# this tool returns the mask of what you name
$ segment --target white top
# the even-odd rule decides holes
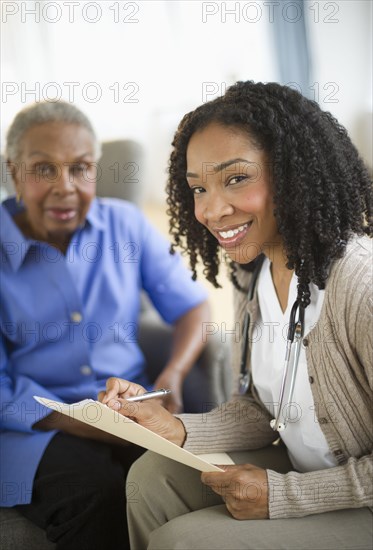
[[[290,283],[287,309],[283,313],[275,290],[270,269],[271,262],[266,258],[263,264],[258,281],[258,291],[259,311],[258,324],[254,329],[251,358],[253,382],[262,400],[274,418],[277,413],[284,363],[288,325],[291,310],[297,295],[297,278],[294,274]],[[290,459],[295,469],[301,472],[313,471],[335,466],[337,463],[318,424],[315,406],[308,377],[305,349],[301,345],[301,349],[291,406],[284,402],[283,408],[288,416],[287,425],[280,435],[287,447]],[[305,311],[305,319],[304,336],[310,331],[319,319],[324,297],[324,291],[318,289],[314,284],[310,284],[311,302]]]

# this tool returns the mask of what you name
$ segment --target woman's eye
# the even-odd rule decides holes
[[[56,177],[57,169],[53,164],[45,163],[41,164],[39,164],[35,166],[35,174],[39,176],[40,177],[45,178],[52,179]]]
[[[238,176],[234,176],[229,179],[227,183],[229,185],[234,185],[239,183],[247,179],[249,177],[246,175],[240,175]]]
[[[70,172],[72,175],[79,176],[83,174],[87,169],[87,165],[84,163],[78,163],[70,166]]]
[[[191,187],[191,190],[193,195],[197,195],[203,193],[204,191],[205,190],[201,187],[200,187],[194,186],[196,187]]]

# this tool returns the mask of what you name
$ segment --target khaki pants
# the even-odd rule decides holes
[[[173,549],[194,550],[234,550],[238,549],[257,550],[263,549],[306,550],[371,550],[373,541],[372,528],[372,514],[368,508],[343,510],[308,516],[303,518],[267,520],[252,520],[240,521],[233,518],[227,510],[221,498],[201,482],[199,472],[156,454],[147,451],[131,468],[127,482],[127,511],[131,546],[131,550],[169,550]],[[257,451],[230,453],[235,463],[250,463],[284,473],[292,469],[284,447],[271,446]]]

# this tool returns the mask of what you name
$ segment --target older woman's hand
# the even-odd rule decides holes
[[[186,439],[186,432],[183,423],[163,407],[158,399],[135,402],[127,402],[126,398],[147,392],[142,386],[119,378],[112,377],[107,380],[106,387],[106,392],[102,392],[97,396],[100,401],[121,414],[130,418],[139,424],[181,447]]]
[[[171,393],[165,397],[162,401],[163,405],[167,410],[173,414],[175,414],[183,412],[183,405],[182,394],[183,380],[180,373],[174,369],[170,368],[165,368],[154,382],[154,389],[166,388],[170,389]]]

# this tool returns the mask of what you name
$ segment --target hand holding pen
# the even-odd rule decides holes
[[[107,404],[112,400],[124,400],[130,402],[139,402],[157,398],[161,398],[171,393],[171,390],[165,389],[160,389],[147,392],[141,385],[118,378],[112,377],[106,381],[106,391],[100,392],[98,398],[102,403]]]
[[[168,394],[170,390],[159,390],[152,392],[148,392],[141,386],[119,378],[112,377],[107,380],[105,392],[100,392],[98,399],[109,407],[123,415],[128,417],[143,426],[174,443],[181,447],[185,440],[186,434],[184,426],[180,420],[175,417],[154,398]]]

